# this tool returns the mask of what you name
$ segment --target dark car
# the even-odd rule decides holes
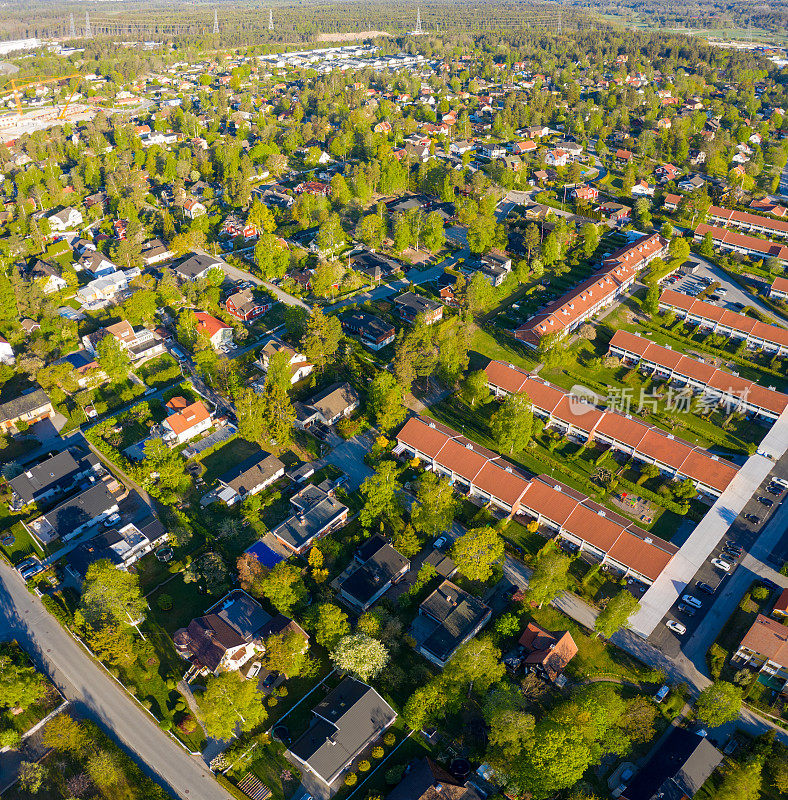
[[[262,683],[263,688],[271,688],[279,677],[279,673],[274,671],[268,674],[265,678]]]
[[[742,552],[741,550],[728,549],[727,547],[723,549],[723,554],[732,559],[737,559],[741,556]]]
[[[768,508],[772,507],[774,504],[773,500],[770,499],[763,496],[759,496],[757,501]]]
[[[776,496],[780,496],[784,491],[783,487],[777,484],[771,484],[767,487],[767,491],[771,494]]]
[[[677,610],[681,613],[685,614],[689,616],[694,616],[697,610],[687,604],[681,603],[677,606]]]
[[[711,595],[715,594],[716,589],[707,583],[706,582],[698,581],[697,584],[697,589],[706,594]]]
[[[734,542],[730,541],[726,541],[725,546],[725,550],[732,552],[738,553],[739,555],[743,552],[743,548],[739,545]]]
[[[760,521],[761,521],[759,517],[753,514],[747,514],[745,518],[746,518],[746,520],[756,525],[760,523]]]

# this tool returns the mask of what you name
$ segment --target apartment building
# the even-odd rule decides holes
[[[665,289],[660,297],[659,306],[661,311],[670,311],[688,323],[699,326],[702,332],[745,341],[748,347],[759,349],[782,356],[788,354],[788,330],[711,304],[670,289]]]
[[[665,346],[661,346],[628,331],[618,330],[611,339],[608,354],[620,357],[628,366],[639,365],[641,370],[647,370],[655,376],[689,388],[694,391],[719,400],[720,404],[726,404],[733,408],[769,419],[776,420],[788,405],[788,395],[777,391],[773,387],[765,388],[755,383],[696,359],[690,358]]]
[[[740,211],[736,211],[712,205],[707,213],[707,218],[712,225],[734,228],[749,234],[759,234],[784,238],[788,238],[788,221],[781,220]]]
[[[776,277],[770,288],[769,297],[773,299],[784,300],[784,301],[788,300],[788,278],[780,277]]]

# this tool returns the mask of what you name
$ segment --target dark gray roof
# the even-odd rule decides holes
[[[296,510],[294,515],[274,529],[272,533],[298,551],[342,514],[347,508],[335,498],[310,483],[289,500]]]
[[[396,713],[374,689],[351,677],[347,677],[312,710],[315,716],[312,726],[291,745],[290,750],[326,782],[330,783],[341,771],[345,765],[359,754],[367,744],[375,740],[396,718]]]
[[[62,271],[59,265],[37,258],[30,268],[28,272],[29,277],[33,279],[56,277],[61,277]]]
[[[174,269],[181,276],[193,279],[200,275],[204,272],[214,267],[222,267],[222,262],[218,259],[206,254],[194,254],[182,262]]]
[[[410,313],[414,317],[421,313],[435,310],[441,307],[441,303],[435,300],[410,292],[406,292],[393,300],[399,306],[401,310],[407,309]]]
[[[352,257],[352,265],[355,270],[362,271],[374,278],[379,269],[380,275],[384,277],[402,270],[402,264],[387,256],[369,251],[364,251]]]
[[[724,757],[707,739],[684,729],[674,728],[646,765],[630,783],[621,795],[624,800],[681,800],[686,797],[692,798],[720,763]]]
[[[69,567],[83,579],[90,565],[99,560],[108,560],[117,566],[124,561],[119,554],[112,547],[123,540],[123,536],[116,530],[111,530],[102,533],[79,545],[66,556]]]
[[[82,493],[67,500],[43,516],[49,523],[57,535],[62,538],[83,525],[99,516],[117,504],[116,500],[103,482],[98,482]]]
[[[51,403],[50,399],[43,389],[38,388],[33,391],[2,403],[0,403],[0,422],[12,421],[18,419],[22,416],[33,412],[45,407]]]
[[[395,788],[387,795],[386,800],[436,800],[441,797],[447,800],[468,800],[479,797],[473,790],[464,786],[446,771],[429,758],[425,757],[411,763],[406,774]]]
[[[419,610],[433,619],[438,624],[421,646],[444,662],[454,651],[490,613],[490,608],[479,599],[461,589],[446,579],[436,590],[424,600]]]
[[[32,467],[9,481],[9,483],[15,494],[27,504],[32,502],[39,496],[80,471],[80,466],[67,449]]]
[[[351,332],[375,341],[384,340],[395,333],[395,328],[389,323],[374,315],[359,311],[356,311],[346,316],[343,320],[343,324],[347,330]]]
[[[258,632],[266,626],[271,621],[271,615],[264,610],[262,606],[245,593],[241,591],[233,591],[224,598],[219,605],[211,610],[237,631],[244,640],[249,642],[258,636]]]
[[[363,564],[340,583],[340,588],[345,594],[354,599],[360,606],[365,607],[379,591],[411,563],[382,537],[376,535],[362,545],[356,553],[356,559]]]
[[[284,468],[284,464],[275,456],[261,450],[234,466],[218,478],[219,482],[230,487],[242,496],[251,492],[278,472]]]

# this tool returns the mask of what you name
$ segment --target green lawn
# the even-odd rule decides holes
[[[203,614],[205,610],[219,600],[221,595],[213,596],[200,592],[196,582],[186,583],[181,572],[164,586],[153,592],[148,598],[153,617],[159,622],[167,633],[171,635],[178,629],[187,625],[193,619]],[[163,594],[172,597],[173,607],[165,612],[159,609],[158,600]]]
[[[527,370],[533,369],[537,362],[536,357],[529,354],[524,346],[518,343],[512,338],[499,330],[494,333],[487,329],[477,328],[470,339],[471,365],[474,369],[482,368],[486,363],[486,359],[501,360]],[[478,356],[485,357],[480,359]]]
[[[217,478],[245,459],[260,451],[260,446],[239,437],[231,440],[205,457],[201,461],[205,469],[203,478],[207,486],[211,486]]]
[[[3,708],[0,712],[0,723],[3,728],[11,728],[19,733],[23,734],[45,717],[63,702],[61,696],[52,684],[42,676],[42,680],[45,684],[45,692],[41,699],[29,706],[20,714],[13,714],[9,708]],[[32,666],[28,654],[14,641],[0,643],[0,657],[8,658],[13,663],[26,666]]]
[[[167,353],[166,353],[145,363],[137,369],[137,373],[149,387],[159,388],[181,377],[181,370],[175,359]]]

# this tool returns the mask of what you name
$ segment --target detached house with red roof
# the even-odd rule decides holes
[[[581,201],[590,202],[597,200],[599,193],[598,189],[592,186],[584,185],[573,190],[572,194],[574,198]]]
[[[208,338],[214,350],[220,349],[233,343],[233,328],[208,314],[203,312],[196,312],[197,325],[196,327],[197,333]]]
[[[788,626],[759,613],[754,623],[742,640],[733,659],[756,670],[767,679],[771,677],[774,681],[779,683],[781,691],[785,692],[788,679]]]
[[[176,396],[166,403],[166,407],[169,415],[162,423],[164,434],[162,438],[167,442],[173,444],[182,444],[197,436],[211,427],[212,423],[212,415],[201,400],[190,404],[184,397]]]
[[[524,657],[523,662],[526,668],[532,668],[548,679],[554,682],[559,681],[565,668],[577,653],[578,649],[569,631],[552,632],[543,628],[533,621],[529,621],[519,640],[519,644],[523,651]]]

